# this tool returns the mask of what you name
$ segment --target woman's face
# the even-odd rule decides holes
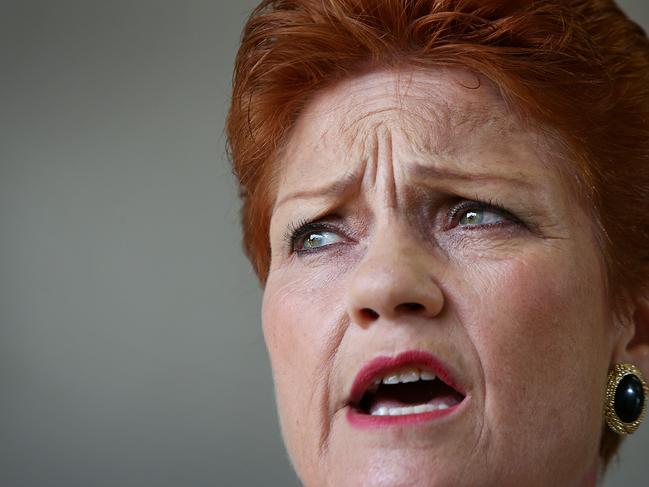
[[[293,464],[307,486],[581,485],[594,469],[600,436],[606,375],[613,352],[613,324],[605,292],[604,270],[595,238],[594,220],[572,190],[558,154],[542,131],[527,127],[508,110],[492,85],[463,70],[377,72],[342,82],[320,93],[303,111],[283,152],[277,197],[270,228],[272,261],[263,302],[263,329],[272,364],[282,430]]]

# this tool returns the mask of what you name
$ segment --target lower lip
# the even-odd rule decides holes
[[[448,416],[456,412],[461,405],[465,403],[467,398],[466,397],[461,402],[447,409],[423,413],[394,416],[376,416],[368,414],[364,414],[352,407],[348,407],[347,418],[350,424],[354,427],[362,429],[379,428],[414,425],[435,421]]]

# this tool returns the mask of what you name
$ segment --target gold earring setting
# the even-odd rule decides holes
[[[635,432],[643,420],[647,410],[647,400],[649,396],[649,388],[640,371],[637,367],[631,364],[616,364],[609,373],[606,391],[606,399],[605,416],[606,422],[610,429],[619,434],[623,435]]]

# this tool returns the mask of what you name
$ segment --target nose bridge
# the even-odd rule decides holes
[[[432,249],[403,225],[383,225],[374,231],[366,253],[352,275],[348,293],[348,312],[352,320],[358,324],[364,326],[381,318],[396,320],[408,315],[414,315],[431,318],[440,313],[444,303],[442,292],[436,281],[436,275],[440,270],[441,263],[433,254]]]

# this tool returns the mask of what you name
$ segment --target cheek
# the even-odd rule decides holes
[[[472,301],[476,306],[463,308],[468,331],[480,357],[484,374],[487,423],[499,426],[490,431],[495,437],[513,435],[507,439],[512,448],[533,444],[545,449],[542,438],[553,438],[548,445],[572,445],[581,459],[584,455],[583,449],[596,445],[601,423],[601,398],[607,365],[603,284],[596,260],[557,259],[557,254],[528,254],[525,259],[512,259],[502,265],[466,272],[472,279]],[[557,437],[566,438],[565,442],[556,441]]]
[[[480,279],[489,286],[477,290],[476,301],[480,303],[479,310],[493,310],[485,315],[489,322],[479,324],[474,331],[481,338],[477,341],[491,351],[487,356],[490,362],[509,367],[508,371],[515,377],[523,373],[517,368],[524,364],[534,364],[538,369],[526,372],[540,381],[561,368],[563,373],[567,372],[564,367],[583,369],[600,361],[604,337],[603,288],[594,272],[569,262],[551,262],[541,256],[524,260],[512,260],[488,279]]]
[[[343,301],[337,294],[339,290],[338,286],[323,285],[317,277],[311,276],[307,278],[290,274],[278,273],[270,278],[265,288],[262,309],[262,319],[264,335],[276,378],[280,380],[283,373],[296,377],[301,377],[318,366],[318,362],[326,351],[327,338],[336,326],[336,317],[340,311],[338,304]]]
[[[308,477],[308,472],[317,461],[318,447],[317,442],[320,435],[316,433],[323,427],[322,417],[327,397],[327,385],[330,372],[330,359],[339,328],[342,298],[339,294],[340,286],[325,285],[311,274],[308,279],[294,273],[277,272],[270,276],[265,289],[262,311],[263,331],[273,371],[277,404],[283,436],[290,455],[296,469],[301,475]]]

